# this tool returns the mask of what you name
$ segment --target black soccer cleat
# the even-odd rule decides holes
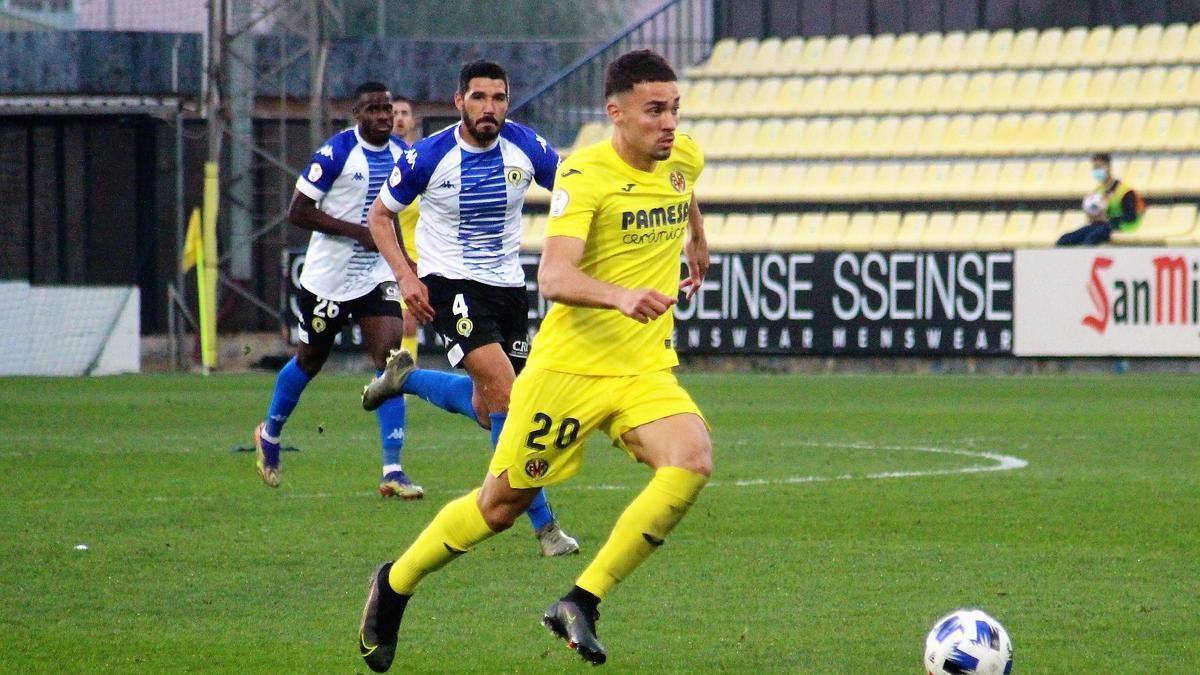
[[[542,624],[558,637],[567,641],[569,647],[577,651],[581,658],[595,665],[604,664],[607,657],[605,647],[599,642],[596,632],[595,623],[599,617],[599,612],[595,609],[588,611],[576,603],[568,600],[558,600],[546,610],[542,619]]]
[[[388,583],[388,576],[392,563],[388,561],[377,568],[371,580],[368,597],[363,612],[358,645],[360,653],[371,670],[382,673],[388,670],[395,656],[398,631],[408,600],[411,596],[397,594]]]

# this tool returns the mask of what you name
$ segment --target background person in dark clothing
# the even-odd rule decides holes
[[[1093,246],[1109,241],[1114,230],[1132,231],[1139,226],[1145,207],[1144,201],[1132,188],[1112,176],[1110,154],[1101,153],[1092,156],[1093,175],[1097,182],[1097,189],[1083,200],[1083,208],[1089,219],[1088,225],[1062,235],[1057,241],[1056,246],[1070,246],[1074,245]]]

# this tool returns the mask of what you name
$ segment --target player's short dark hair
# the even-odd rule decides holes
[[[389,92],[388,87],[382,83],[375,81],[366,81],[356,87],[354,94],[356,100],[364,94],[383,92]]]
[[[485,60],[476,60],[463,65],[459,75],[459,94],[466,94],[471,80],[475,78],[496,79],[504,81],[506,90],[509,84],[507,74],[503,67],[494,62]]]
[[[1106,165],[1111,165],[1112,159],[1110,153],[1097,153],[1092,155],[1092,161],[1097,161],[1101,162]]]
[[[636,84],[644,82],[673,82],[677,80],[676,73],[664,57],[651,50],[643,49],[628,52],[620,56],[607,67],[605,82],[605,98],[632,90]]]
[[[401,94],[395,94],[391,100],[393,104],[398,102],[403,103],[408,103],[411,107],[412,103],[411,100],[405,96]]]

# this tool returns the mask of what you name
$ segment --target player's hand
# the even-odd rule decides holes
[[[364,250],[373,252],[377,251],[377,247],[369,229],[364,227],[361,233],[358,233],[355,238],[358,243],[362,246]]]
[[[685,298],[690,300],[698,290],[708,271],[710,259],[706,239],[702,237],[691,236],[685,247],[685,252],[688,270],[688,277],[682,280],[679,289],[685,293]]]
[[[413,317],[421,323],[426,323],[434,319],[434,311],[429,302],[428,290],[424,283],[414,275],[405,275],[399,282],[402,295],[407,311],[411,312]]]
[[[657,318],[668,311],[676,303],[676,299],[668,296],[655,289],[629,289],[618,306],[619,311],[626,316],[644,324]]]

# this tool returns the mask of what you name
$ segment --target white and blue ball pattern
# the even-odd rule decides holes
[[[1013,658],[1012,644],[1007,632],[999,622],[981,610],[975,609],[960,609],[939,620],[927,636],[924,663],[926,672],[930,675],[1008,675],[1012,672]]]

